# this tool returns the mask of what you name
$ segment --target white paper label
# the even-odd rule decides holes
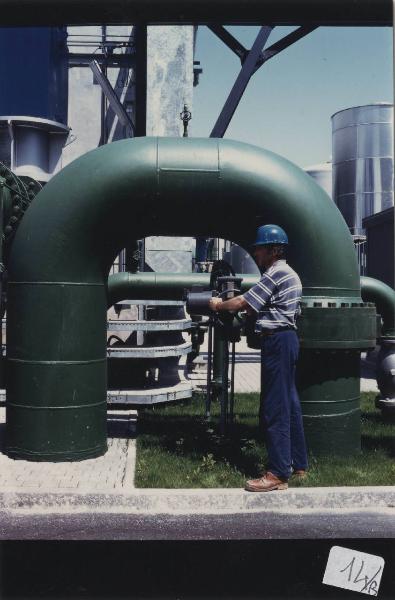
[[[377,596],[384,567],[384,559],[378,556],[361,552],[338,546],[333,546],[330,551],[324,576],[323,583],[329,585],[350,590],[356,591],[370,595]]]

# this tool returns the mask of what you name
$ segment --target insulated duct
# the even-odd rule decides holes
[[[158,235],[222,237],[247,248],[253,238],[257,225],[274,221],[286,230],[290,241],[289,261],[301,276],[304,293],[305,330],[303,345],[315,352],[321,338],[331,335],[337,314],[343,315],[335,341],[323,341],[326,348],[349,348],[356,349],[371,346],[373,309],[362,307],[358,268],[351,236],[337,208],[308,175],[288,161],[268,151],[231,140],[179,138],[137,138],[106,145],[83,156],[58,173],[37,196],[18,228],[11,250],[9,269],[9,306],[7,324],[7,450],[10,456],[23,459],[58,461],[83,459],[101,455],[106,451],[106,332],[107,278],[112,261],[129,240]],[[331,313],[330,327],[322,329],[324,312]],[[350,418],[355,421],[359,408],[353,407]],[[329,430],[325,421],[319,437]],[[312,423],[319,421],[313,414]]]

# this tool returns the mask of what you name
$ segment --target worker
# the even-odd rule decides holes
[[[295,385],[295,368],[299,350],[299,342],[296,330],[296,319],[300,311],[300,300],[302,292],[302,286],[298,275],[285,261],[285,250],[288,244],[288,239],[284,230],[276,225],[263,225],[258,228],[255,242],[253,246],[253,255],[262,275],[260,281],[244,294],[225,301],[218,297],[210,299],[210,309],[216,312],[227,311],[235,312],[243,310],[256,315],[255,333],[260,337],[261,347],[261,399],[260,414],[268,457],[267,470],[261,477],[246,482],[245,489],[249,491],[262,492],[287,489],[289,477],[293,474],[302,479],[306,474],[308,463],[300,402]]]

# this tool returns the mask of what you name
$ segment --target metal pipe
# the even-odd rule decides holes
[[[124,299],[145,300],[159,299],[164,300],[183,300],[185,289],[190,289],[194,286],[200,286],[209,287],[210,279],[210,274],[198,273],[174,273],[142,272],[134,273],[124,272],[110,275],[108,279],[108,307]]]
[[[212,346],[213,332],[213,318],[210,318],[208,328],[208,344],[207,367],[207,375],[206,398],[206,418],[210,418],[211,405],[212,381],[212,354],[213,350]]]
[[[208,287],[210,282],[210,274],[204,273],[189,273],[191,274],[150,272],[144,273],[130,273],[126,272],[110,275],[108,279],[108,307],[117,302],[128,298],[139,299],[183,299],[184,289],[190,289],[194,286]],[[374,302],[380,315],[383,319],[382,337],[395,337],[395,291],[382,281],[369,277],[364,276],[360,278],[362,301],[367,302]],[[239,273],[235,277],[242,277],[241,291],[243,293],[258,282],[259,276],[255,274],[249,274]]]
[[[381,316],[383,321],[383,326],[379,339],[380,351],[378,352],[376,364],[376,372],[377,384],[381,394],[376,399],[376,405],[383,410],[383,414],[390,414],[392,417],[395,413],[395,292],[390,286],[379,280],[365,276],[361,278],[361,294],[364,301],[369,302],[374,302],[378,312]]]
[[[74,161],[61,171],[40,191],[18,227],[11,249],[9,264],[7,339],[7,451],[12,457],[56,461],[85,459],[103,454],[106,450],[106,339],[107,279],[113,260],[130,239],[140,239],[149,235],[208,236],[229,239],[248,249],[257,224],[273,221],[286,229],[290,242],[289,262],[300,273],[306,298],[347,298],[349,302],[360,302],[360,281],[354,247],[347,226],[335,206],[309,176],[290,162],[270,152],[245,144],[228,140],[183,138],[134,138],[103,146]]]
[[[227,339],[222,339],[222,359],[221,370],[220,377],[221,375],[220,405],[220,430],[223,436],[226,432],[228,423],[228,382],[229,360],[229,344]]]
[[[363,276],[360,278],[361,284],[361,295],[364,302],[374,302],[376,305],[377,311],[381,316],[383,320],[383,326],[381,334],[381,338],[388,339],[395,339],[395,291],[389,286],[383,282],[374,278]]]
[[[213,340],[213,369],[212,382],[213,394],[216,400],[219,398],[222,386],[223,362],[224,349],[224,345],[225,341],[221,335],[221,331],[216,323],[214,323]]]
[[[234,422],[234,394],[235,372],[235,344],[234,340],[231,344],[231,368],[230,387],[229,410],[229,421],[232,426]]]
[[[5,311],[5,303],[3,303],[3,280],[5,268],[3,254],[4,250],[3,233],[5,214],[5,206],[6,202],[5,197],[5,180],[0,175],[0,317],[1,321],[0,334],[0,385],[4,388],[5,379],[4,374],[4,362],[2,349],[3,337],[2,319]]]

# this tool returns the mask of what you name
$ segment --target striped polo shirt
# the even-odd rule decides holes
[[[259,282],[246,292],[243,296],[247,303],[258,313],[255,330],[257,334],[263,330],[271,330],[286,327],[291,327],[296,329],[296,319],[300,312],[300,301],[302,293],[302,287],[300,279],[296,272],[287,264],[285,260],[278,260],[264,272]]]

